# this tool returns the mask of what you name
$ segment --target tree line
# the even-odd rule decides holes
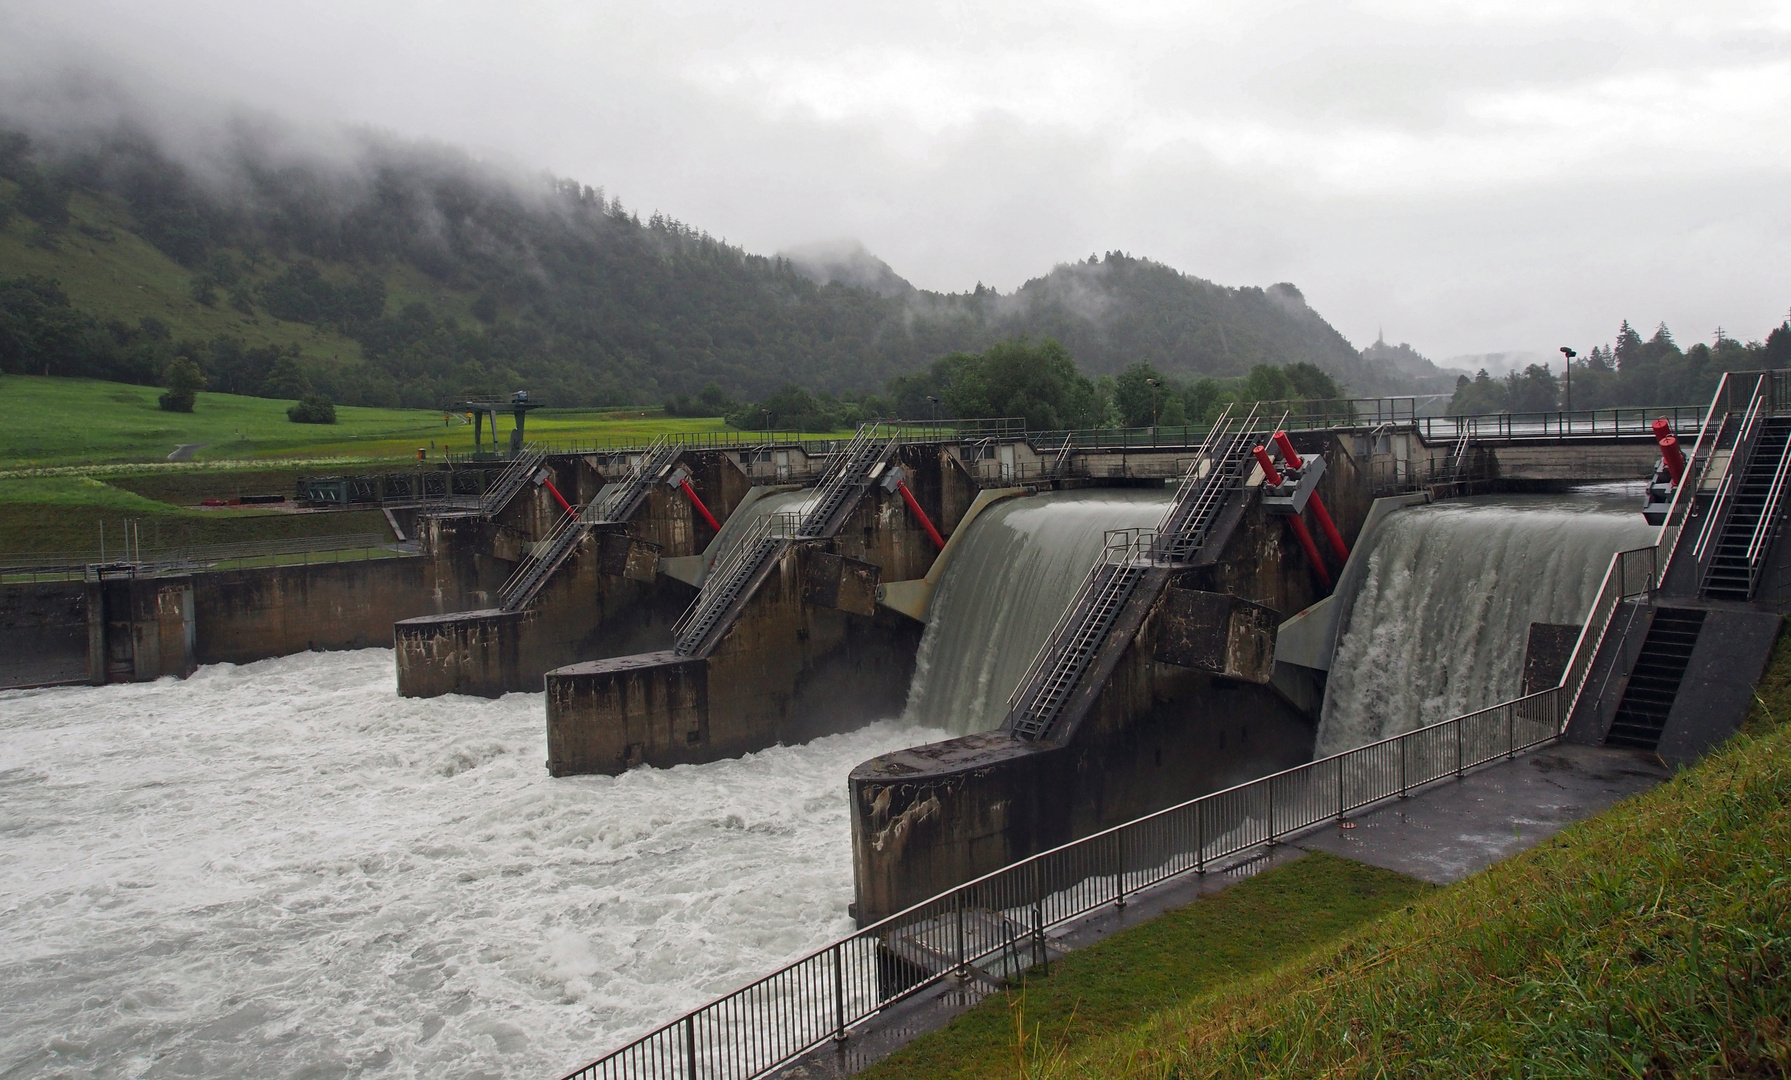
[[[1698,342],[1683,351],[1663,322],[1647,340],[1624,319],[1613,343],[1596,346],[1587,354],[1571,360],[1571,405],[1575,410],[1631,406],[1695,405],[1708,401],[1725,371],[1791,368],[1791,317],[1760,340],[1743,343],[1719,328],[1712,343]],[[1548,365],[1532,364],[1497,378],[1482,369],[1472,377],[1460,376],[1448,408],[1449,415],[1553,411],[1569,407],[1567,368],[1560,375]]]
[[[1144,361],[1135,361],[1116,376],[1087,377],[1064,345],[1055,340],[1018,338],[996,343],[980,353],[954,352],[938,359],[921,372],[891,379],[883,392],[841,396],[791,385],[756,401],[737,404],[713,383],[694,398],[676,397],[666,403],[671,415],[722,415],[730,425],[745,430],[842,430],[872,418],[931,419],[1018,418],[1034,431],[1092,428],[1176,426],[1209,422],[1228,404],[1240,401],[1286,401],[1295,408],[1334,409],[1344,407],[1342,387],[1329,375],[1312,364],[1258,365],[1242,377],[1180,380]]]

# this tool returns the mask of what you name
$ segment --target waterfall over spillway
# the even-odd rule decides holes
[[[1105,531],[1155,526],[1170,496],[1163,490],[1097,489],[1037,495],[1000,502],[973,520],[944,572],[930,606],[903,720],[964,734],[991,730],[1004,719],[1009,696],[1102,551]]]
[[[1583,489],[1567,496],[1503,496],[1463,499],[1403,510],[1387,517],[1370,542],[1367,572],[1343,614],[1317,739],[1317,756],[1335,753],[1508,700],[1520,693],[1524,650],[1531,622],[1579,624],[1594,600],[1613,553],[1650,544],[1655,532],[1641,517],[1638,497],[1608,489]]]

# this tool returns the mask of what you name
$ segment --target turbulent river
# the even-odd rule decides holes
[[[845,779],[850,767],[876,754],[937,738],[938,732],[886,720],[856,732],[701,766],[556,780],[546,775],[542,695],[406,700],[394,695],[391,652],[372,649],[201,669],[190,681],[0,693],[0,1077],[350,1076],[546,1077],[570,1070],[623,1040],[850,930],[851,869]]]

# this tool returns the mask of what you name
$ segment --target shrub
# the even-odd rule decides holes
[[[168,388],[158,399],[160,407],[164,411],[189,413],[193,411],[197,391],[204,385],[204,377],[198,366],[188,356],[178,356],[169,364],[164,377]]]
[[[328,398],[318,394],[307,394],[298,403],[287,410],[288,419],[293,423],[332,424],[337,423],[334,405]]]

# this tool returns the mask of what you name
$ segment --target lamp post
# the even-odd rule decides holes
[[[926,399],[930,404],[933,425],[936,427],[938,422],[938,410],[939,400],[936,396],[930,395],[926,395]]]
[[[1572,411],[1571,380],[1571,360],[1577,356],[1577,352],[1572,348],[1563,346],[1558,349],[1564,355],[1566,410],[1570,415]]]
[[[1157,389],[1160,384],[1158,379],[1148,377],[1145,381],[1150,390],[1151,410],[1151,427],[1154,433],[1158,409]]]

